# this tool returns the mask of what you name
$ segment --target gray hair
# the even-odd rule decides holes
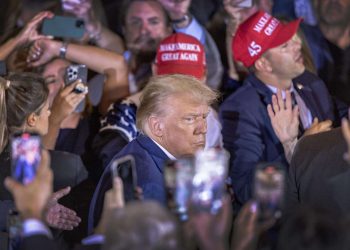
[[[146,86],[141,97],[141,102],[136,115],[136,124],[138,128],[142,133],[146,134],[146,126],[148,118],[152,115],[161,116],[168,112],[164,106],[165,101],[171,96],[180,95],[188,95],[195,101],[199,103],[205,103],[209,105],[213,104],[218,99],[218,94],[207,86],[194,77],[183,75],[176,74],[172,75],[164,75],[152,77]]]

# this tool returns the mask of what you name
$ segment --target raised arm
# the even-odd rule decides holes
[[[128,70],[127,65],[123,57],[117,53],[113,52],[93,46],[73,44],[65,44],[59,41],[44,39],[40,39],[35,42],[30,51],[28,58],[31,66],[38,66],[48,62],[53,58],[62,55],[61,51],[65,49],[65,58],[76,63],[85,64],[90,69],[106,76],[103,94],[100,104],[100,112],[105,113],[110,104],[120,99],[125,97],[129,94],[128,87]]]
[[[63,0],[63,8],[66,12],[71,13],[84,20],[86,29],[86,34],[90,40],[96,44],[99,47],[113,51],[119,54],[123,54],[125,49],[124,43],[120,36],[113,32],[103,25],[99,19],[98,19],[92,5],[92,0],[86,0],[78,2],[73,0]]]
[[[27,24],[21,31],[18,35],[8,40],[2,45],[0,47],[0,60],[6,60],[7,57],[17,48],[24,45],[29,42],[42,38],[46,37],[38,34],[37,29],[40,24],[45,18],[49,18],[53,16],[54,15],[50,12],[45,11],[47,12],[41,12],[38,14],[29,22]]]

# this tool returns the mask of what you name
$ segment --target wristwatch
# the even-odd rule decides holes
[[[60,48],[59,53],[59,57],[64,59],[66,55],[67,50],[68,42],[63,42]]]

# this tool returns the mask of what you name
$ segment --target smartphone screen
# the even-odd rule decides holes
[[[41,160],[41,138],[38,134],[32,133],[22,133],[20,134],[16,134],[12,137],[11,144],[12,169],[12,177],[19,182],[26,184],[32,182],[35,177],[37,170]]]
[[[285,173],[282,167],[278,165],[274,164],[263,164],[258,166],[255,172],[254,189],[254,199],[258,202],[259,208],[259,219],[263,220],[271,218],[281,218],[281,211],[283,203],[284,198],[285,186]]]
[[[136,170],[134,157],[130,155],[127,155],[123,157],[118,159],[117,159],[112,163],[112,167],[113,177],[118,176],[122,179],[123,183],[124,191],[124,198],[126,202],[133,200],[135,200],[135,188],[137,187],[137,183]]]

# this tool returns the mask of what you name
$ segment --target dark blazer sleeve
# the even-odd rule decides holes
[[[80,157],[80,156],[73,154],[65,152],[57,151],[50,151],[51,161],[51,167],[53,171],[54,175],[54,189],[55,191],[69,186],[73,187],[77,185],[87,178],[88,174],[86,169]]]
[[[38,235],[27,236],[29,237],[24,237],[21,243],[20,250],[62,250],[61,246],[60,248],[59,248],[54,241],[45,235],[37,234]]]

